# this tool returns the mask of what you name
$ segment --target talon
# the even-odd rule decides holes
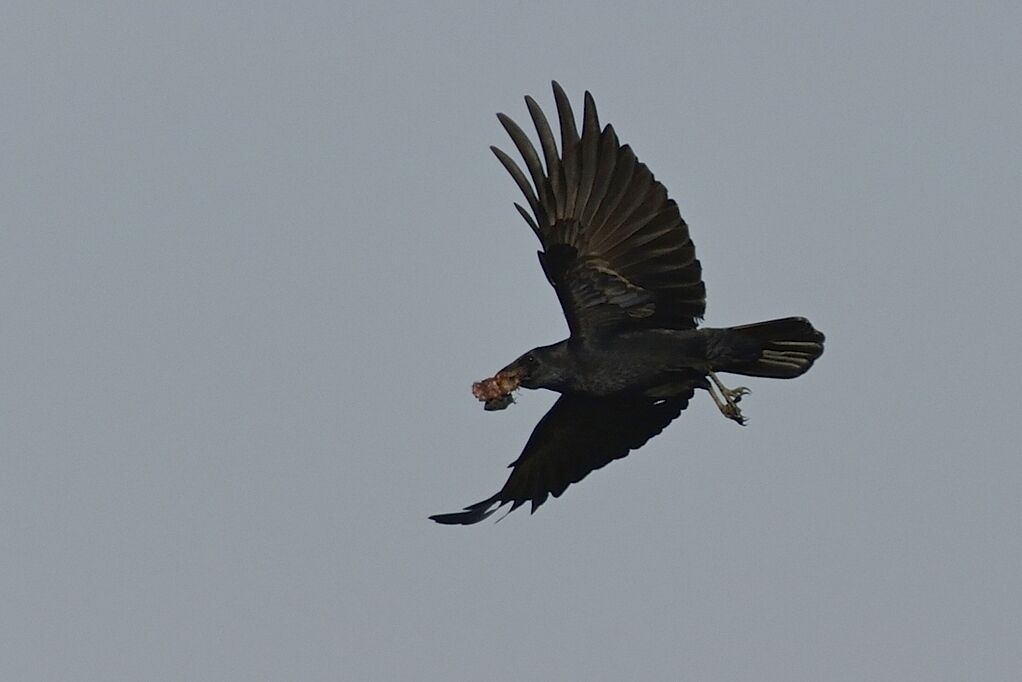
[[[742,414],[739,408],[733,404],[726,404],[721,410],[725,417],[734,421],[743,426],[747,423],[747,419]]]
[[[731,389],[727,389],[723,391],[725,398],[736,403],[740,402],[743,395],[751,394],[751,390],[746,387],[740,387],[742,386]]]

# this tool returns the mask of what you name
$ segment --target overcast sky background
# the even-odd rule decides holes
[[[502,3],[202,3],[8,3],[0,27],[0,662],[2,680],[1010,680],[1022,675],[1022,358],[1022,230],[1022,47],[1020,3]],[[722,418],[704,393],[659,438],[540,508],[463,529],[426,520],[493,494],[554,394],[528,391],[505,413],[484,413],[468,388],[532,346],[562,339],[567,329],[535,258],[536,240],[512,207],[519,193],[486,146],[511,147],[493,113],[527,122],[526,92],[552,112],[549,79],[558,78],[580,111],[583,90],[680,203],[704,267],[710,326],[803,314],[828,335],[826,354],[797,382],[749,379],[746,429]]]

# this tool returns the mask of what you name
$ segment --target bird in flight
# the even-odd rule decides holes
[[[506,409],[518,388],[553,390],[561,395],[535,427],[504,486],[492,496],[457,512],[429,517],[440,524],[474,524],[510,503],[510,512],[528,502],[533,512],[551,496],[557,496],[592,472],[638,448],[657,435],[686,408],[696,389],[706,390],[724,416],[740,424],[746,423],[738,404],[749,389],[725,387],[717,373],[788,379],[803,375],[823,353],[824,335],[799,316],[726,328],[696,328],[705,311],[705,288],[689,231],[676,204],[628,145],[621,145],[611,124],[601,128],[592,96],[585,92],[581,135],[566,94],[556,81],[552,83],[560,131],[560,151],[546,116],[531,97],[524,98],[541,145],[538,152],[521,128],[503,113],[497,116],[524,161],[525,171],[507,154],[495,146],[491,149],[522,191],[528,208],[514,204],[541,242],[540,264],[560,303],[570,331],[568,339],[528,351],[491,377],[473,385],[473,394],[490,410]]]

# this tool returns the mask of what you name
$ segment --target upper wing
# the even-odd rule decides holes
[[[601,129],[591,94],[585,93],[582,135],[578,134],[570,103],[558,83],[552,82],[562,136],[560,154],[544,113],[530,96],[525,99],[538,134],[546,168],[522,128],[504,114],[497,115],[524,160],[528,175],[505,153],[493,146],[492,150],[520,187],[532,212],[515,205],[542,242],[541,263],[558,296],[573,335],[585,337],[618,325],[681,329],[692,329],[705,312],[705,288],[688,229],[675,203],[645,165],[639,162],[628,145],[620,145],[612,126]]]
[[[510,465],[513,470],[503,488],[492,497],[467,507],[464,512],[436,515],[429,518],[444,524],[472,524],[483,520],[501,506],[510,503],[512,511],[528,501],[533,512],[551,495],[558,498],[570,484],[578,482],[592,471],[598,469],[640,447],[663,430],[687,405],[694,391],[690,389],[686,395],[659,401],[618,398],[595,398],[576,395],[562,395],[536,426],[520,457]]]

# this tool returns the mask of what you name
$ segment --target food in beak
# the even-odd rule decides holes
[[[485,403],[485,409],[489,411],[504,409],[514,402],[512,392],[520,386],[520,379],[515,373],[508,371],[500,371],[495,376],[474,383],[472,387],[472,394],[479,400]]]

